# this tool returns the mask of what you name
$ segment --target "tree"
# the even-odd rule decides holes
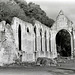
[[[47,26],[51,27],[54,22],[54,20],[53,19],[49,19],[46,15],[46,13],[41,9],[39,5],[36,4],[31,2],[27,4],[27,2],[23,0],[11,0],[4,2],[0,2],[0,21],[4,20],[8,23],[10,24],[12,20],[13,17],[17,17],[23,20],[24,21],[34,24],[33,23],[34,20],[38,20],[39,21]]]
[[[4,20],[8,23],[10,24],[12,20],[13,17],[17,17],[25,21],[27,21],[28,17],[27,18],[23,10],[24,9],[21,9],[19,5],[15,3],[12,3],[11,1],[6,3],[2,2],[0,4],[0,21]]]
[[[39,5],[36,4],[31,2],[27,4],[28,3],[24,3],[18,0],[15,0],[15,1],[20,7],[21,8],[23,9],[26,16],[29,17],[31,23],[33,23],[32,20],[33,18],[39,21],[49,27],[51,27],[54,22],[54,20],[47,17],[45,12],[41,9]]]

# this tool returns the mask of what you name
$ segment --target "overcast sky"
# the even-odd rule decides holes
[[[33,2],[40,5],[41,8],[46,12],[47,16],[55,20],[57,15],[58,15],[59,11],[62,10],[63,10],[64,14],[72,21],[73,21],[74,25],[75,24],[74,20],[75,22],[75,0],[25,0],[28,2]]]

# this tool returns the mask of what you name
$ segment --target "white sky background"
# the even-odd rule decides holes
[[[55,20],[57,15],[58,15],[59,11],[62,10],[63,10],[64,14],[72,21],[73,21],[74,25],[75,24],[74,20],[75,22],[75,0],[26,0],[26,2],[29,2],[27,3],[31,2],[35,3],[39,5],[40,5],[41,8],[46,12],[47,16]]]

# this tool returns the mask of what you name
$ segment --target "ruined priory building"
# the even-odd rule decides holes
[[[50,28],[42,24],[38,21],[35,21],[35,24],[33,25],[29,23],[25,22],[20,19],[16,17],[13,18],[11,25],[5,23],[7,22],[4,21],[0,22],[0,65],[6,64],[15,63],[15,60],[20,59],[21,62],[36,62],[37,58],[40,57],[44,57],[49,58],[51,59],[56,58],[58,53],[57,54],[56,43],[56,36],[58,32],[64,29],[68,31],[67,32],[70,34],[71,40],[71,56],[73,59],[74,53],[74,28],[72,24],[73,24],[72,21],[71,21],[64,15],[62,11],[60,11],[60,12],[56,18],[56,20],[52,27]]]

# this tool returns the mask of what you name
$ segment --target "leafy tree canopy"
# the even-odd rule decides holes
[[[8,0],[4,2],[4,0],[3,1],[3,3],[1,0],[0,5],[0,21],[5,20],[7,21],[5,22],[11,23],[13,17],[17,17],[27,22],[33,23],[33,21],[34,19],[39,21],[47,26],[51,27],[54,22],[54,20],[47,17],[49,16],[46,16],[46,13],[41,9],[39,5],[36,4],[31,2],[27,4],[27,2],[23,0]]]

